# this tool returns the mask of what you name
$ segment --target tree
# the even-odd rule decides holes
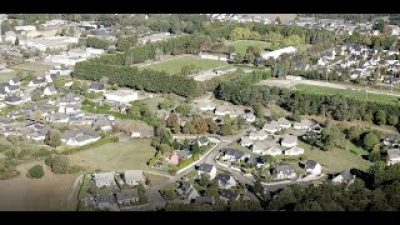
[[[366,149],[369,150],[373,149],[375,145],[376,146],[379,142],[379,138],[375,132],[369,132],[364,136],[363,140],[363,144]]]
[[[54,130],[49,130],[45,137],[45,138],[44,142],[48,145],[53,147],[57,147],[61,145],[61,135],[59,130],[53,129]]]
[[[200,185],[204,187],[208,186],[210,182],[210,178],[209,175],[205,174],[202,174],[199,181],[199,185]]]
[[[15,40],[14,45],[17,46],[19,45],[19,40],[18,36]]]
[[[214,134],[215,134],[219,131],[219,127],[218,126],[214,121],[215,120],[209,119],[208,121],[209,133]]]
[[[64,174],[68,173],[69,165],[69,160],[67,156],[61,155],[55,155],[51,160],[51,168],[54,173],[59,174]]]
[[[253,105],[254,115],[258,118],[263,118],[264,116],[264,111],[263,107],[261,103],[255,103],[257,104]]]
[[[380,147],[377,145],[376,145],[372,148],[374,149],[370,152],[369,159],[370,161],[375,162],[380,160]]]
[[[375,122],[379,125],[385,125],[386,123],[386,115],[385,111],[381,110],[378,110],[375,116]]]
[[[27,175],[28,177],[37,179],[43,177],[44,175],[44,171],[42,166],[40,165],[35,165],[31,168],[30,168]]]
[[[399,115],[393,114],[389,114],[388,121],[387,121],[389,125],[393,125],[393,126],[398,124],[399,121],[398,116]]]

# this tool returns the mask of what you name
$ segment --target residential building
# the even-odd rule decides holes
[[[122,103],[126,103],[124,104],[137,100],[138,98],[138,92],[130,89],[119,89],[119,90],[108,92],[110,93],[105,93],[104,96],[105,96],[107,100]]]
[[[110,186],[116,185],[115,179],[114,177],[114,173],[112,172],[105,172],[103,173],[94,173],[93,175],[93,179],[97,187]]]
[[[141,183],[145,183],[146,179],[142,170],[126,170],[122,175],[124,182],[128,185],[129,185],[133,186],[138,185]]]
[[[400,149],[390,149],[385,153],[387,153],[386,160],[387,164],[389,165],[393,165],[399,163],[400,163]]]
[[[293,168],[289,165],[281,165],[277,167],[276,166],[274,173],[275,180],[276,179],[292,179],[296,177],[297,176]]]
[[[206,174],[209,175],[209,176],[211,180],[215,178],[216,174],[217,171],[215,166],[213,165],[208,164],[204,163],[200,164],[197,168],[198,174],[200,177],[202,174]]]
[[[236,186],[237,183],[233,176],[230,175],[225,173],[221,173],[216,176],[216,180],[218,181],[218,186],[222,189],[230,189],[235,186]]]
[[[347,183],[351,183],[354,182],[355,178],[355,174],[354,176],[349,170],[345,170],[347,171],[344,171],[340,174],[336,176],[332,179],[332,182],[335,184]]]
[[[307,160],[304,165],[304,169],[305,169],[307,173],[315,176],[319,176],[321,173],[321,165],[317,162],[313,160]]]
[[[297,145],[297,137],[295,136],[290,135],[286,135],[282,138],[281,143],[281,145],[284,147],[291,148]]]
[[[290,156],[295,156],[304,154],[304,149],[300,147],[296,146],[295,146],[293,147],[292,147],[289,149],[285,151],[285,155]]]

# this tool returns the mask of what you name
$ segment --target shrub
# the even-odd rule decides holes
[[[53,158],[52,157],[51,164],[51,168],[54,173],[59,174],[64,174],[68,173],[69,165],[69,160],[66,156],[58,155]]]
[[[38,179],[43,177],[44,175],[44,171],[42,166],[40,165],[35,165],[30,169],[29,170],[27,176],[28,177]]]
[[[68,169],[68,173],[70,174],[74,174],[80,172],[82,169],[83,168],[77,165],[74,165],[72,166]]]

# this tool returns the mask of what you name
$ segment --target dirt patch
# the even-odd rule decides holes
[[[43,162],[33,162],[20,165],[16,169],[22,173],[18,177],[8,180],[0,180],[0,211],[53,211],[76,210],[77,199],[75,198],[77,193],[71,195],[73,183],[78,175],[77,174],[71,175],[60,175],[54,174],[45,166]],[[30,179],[26,177],[27,170],[37,164],[43,165],[46,174],[40,179]]]

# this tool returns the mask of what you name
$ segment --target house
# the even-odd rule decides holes
[[[282,154],[282,150],[278,147],[274,146],[270,148],[265,150],[265,151],[262,152],[263,155],[268,155],[275,156],[280,155]]]
[[[285,155],[290,156],[295,156],[304,154],[304,149],[300,147],[296,146],[295,146],[293,147],[292,147],[289,149],[285,151]]]
[[[20,91],[20,86],[18,85],[8,85],[8,84],[4,86],[4,89],[6,93],[11,94],[15,94]]]
[[[53,85],[49,86],[47,86],[44,90],[43,92],[44,96],[49,96],[57,94],[57,91]]]
[[[178,154],[177,155],[177,151],[174,151],[173,154],[171,154],[168,158],[167,156],[166,161],[170,163],[170,164],[177,165],[180,163],[180,158]]]
[[[100,93],[100,92],[104,93],[105,91],[105,86],[103,84],[95,82],[93,82],[90,86],[88,90],[89,92]]]
[[[75,115],[79,116],[79,115],[83,116],[84,114],[81,109],[80,106],[81,105],[76,105],[73,104],[69,105],[60,105],[58,111],[60,113],[70,115]]]
[[[138,185],[141,183],[145,183],[146,179],[142,170],[126,170],[122,175],[124,182],[128,185],[129,185],[133,186]]]
[[[294,123],[294,129],[305,130],[311,130],[311,127],[315,124],[311,121],[306,119],[304,119],[299,122],[301,123]]]
[[[200,196],[199,192],[193,187],[193,185],[186,184],[182,184],[177,190],[178,194],[180,195],[182,200],[189,202],[193,201],[198,197]]]
[[[21,84],[21,79],[18,77],[16,77],[10,80],[9,81],[9,85],[16,85],[20,86]]]
[[[121,89],[107,93],[104,94],[104,95],[107,100],[122,103],[128,103],[134,101],[138,99],[138,92],[130,89]]]
[[[248,157],[247,156],[246,162],[247,164],[255,166],[258,168],[260,168],[266,166],[266,165],[263,159],[259,156],[250,155],[252,156]]]
[[[268,134],[263,130],[258,130],[260,131],[253,132],[252,131],[249,135],[250,140],[254,140],[252,141],[259,140],[265,140],[268,136]]]
[[[240,195],[230,190],[228,190],[222,189],[222,191],[221,189],[219,193],[220,195],[220,199],[226,202],[229,201],[234,201],[239,199]]]
[[[271,121],[270,123],[266,123],[263,127],[262,129],[267,132],[271,134],[273,134],[281,130],[281,127],[279,126],[277,121]]]
[[[116,193],[116,198],[117,202],[120,206],[123,205],[130,205],[139,201],[138,189],[136,187],[135,189],[121,190],[121,191]]]
[[[222,158],[223,160],[232,161],[239,161],[243,159],[244,159],[245,154],[241,151],[236,149],[227,149],[224,153],[223,157]]]
[[[77,95],[72,92],[69,92],[69,93],[61,98],[60,97],[59,104],[61,106],[71,105],[79,103],[80,99],[80,96]]]
[[[348,170],[347,170],[345,171],[344,171],[340,174],[336,176],[332,179],[332,182],[335,184],[347,183],[351,183],[354,182],[355,178],[355,175],[351,174],[352,173]]]
[[[95,199],[95,203],[99,209],[105,209],[112,208],[116,206],[116,201],[115,196],[111,193],[107,193],[109,194],[101,194],[96,196]]]
[[[211,180],[215,178],[216,174],[217,171],[215,166],[213,165],[208,164],[204,163],[200,164],[197,168],[198,174],[200,177],[202,174],[206,174],[209,175],[209,176]]]
[[[277,122],[279,126],[283,129],[287,129],[291,127],[291,122],[289,121],[285,118],[279,118]]]
[[[274,173],[275,180],[276,179],[292,179],[296,177],[297,176],[293,168],[289,165],[281,165],[277,167],[276,166]]]
[[[195,203],[201,205],[214,205],[214,198],[211,196],[197,196],[195,200]]]
[[[235,181],[234,177],[228,174],[224,173],[220,174],[219,173],[216,177],[217,183],[218,181],[218,186],[222,189],[230,189],[235,186],[236,186],[237,182]]]
[[[398,135],[390,134],[392,135],[389,135],[385,136],[383,140],[382,139],[382,144],[384,144],[386,146],[392,146],[399,145],[400,143],[400,136]]]
[[[304,165],[304,169],[305,169],[307,173],[312,175],[317,176],[321,174],[321,165],[317,162],[313,160],[307,160]]]
[[[46,84],[46,80],[43,76],[42,78],[36,78],[36,79],[29,82],[28,86],[31,87],[40,87],[45,85]]]
[[[297,137],[295,136],[290,135],[286,135],[282,138],[281,143],[281,145],[284,147],[291,148],[297,145]]]
[[[99,116],[95,121],[94,119],[92,126],[94,130],[110,131],[114,125],[112,121],[111,121],[105,116]]]
[[[240,144],[245,147],[249,147],[249,146],[253,145],[253,140],[251,139],[247,136],[243,137],[241,137]]]
[[[48,122],[53,123],[67,123],[69,122],[69,118],[68,115],[67,115],[63,113],[53,113],[55,114],[51,114],[47,116],[47,118]]]
[[[67,131],[62,134],[61,141],[65,144],[71,146],[80,146],[89,144],[97,141],[101,139],[101,136],[95,133],[86,131],[74,130],[71,130]]]
[[[400,149],[390,149],[386,152],[387,154],[386,159],[387,165],[393,165],[399,163],[400,163]]]
[[[203,136],[201,137],[196,140],[197,144],[201,147],[201,146],[205,146],[209,144],[209,139],[207,137]]]
[[[102,173],[94,173],[93,176],[93,180],[95,183],[97,187],[110,186],[116,185],[115,179],[114,177],[114,173],[112,172],[106,172]]]
[[[11,105],[19,105],[24,103],[25,101],[25,100],[18,96],[6,96],[4,100],[6,104]]]
[[[185,160],[191,158],[192,156],[192,152],[188,149],[185,149],[177,151],[177,154],[179,158],[179,161]]]
[[[275,145],[272,141],[265,140],[263,141],[258,141],[254,142],[254,143],[252,147],[252,151],[257,154],[264,155],[265,155],[265,151],[269,150],[270,149]]]
[[[284,48],[273,51],[261,53],[261,57],[265,59],[266,60],[271,59],[269,58],[277,59],[283,54],[289,54],[294,53],[296,52],[296,48],[292,47],[294,46],[290,46],[285,48]]]
[[[51,70],[50,68],[49,75],[53,75],[68,76],[71,74],[72,70],[67,68],[63,63],[62,65],[58,65],[54,66]]]
[[[246,121],[247,122],[252,123],[253,121],[254,123],[256,118],[254,114],[250,113],[247,113],[242,116]]]
[[[394,46],[391,46],[388,52],[388,55],[394,55],[399,53],[399,48]]]
[[[57,79],[57,75],[55,74],[49,74],[45,76],[45,78],[48,83],[52,83],[53,82]]]

